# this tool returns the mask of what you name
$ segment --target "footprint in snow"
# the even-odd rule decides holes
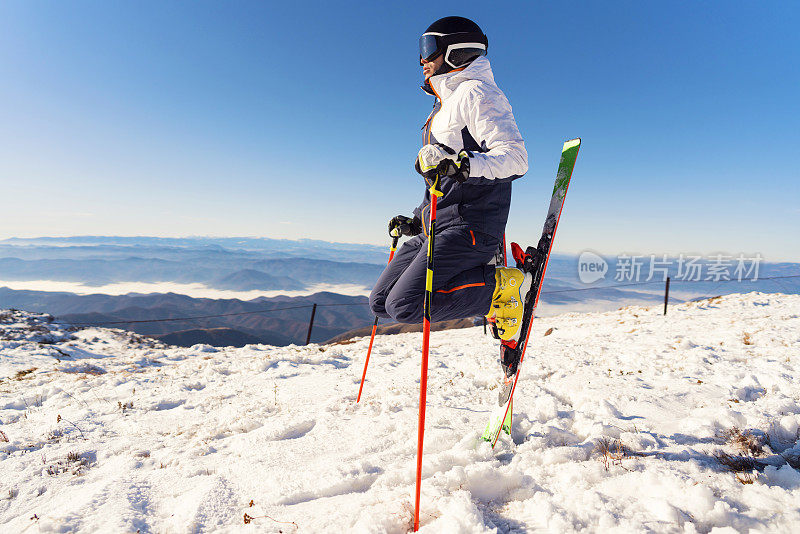
[[[309,433],[314,427],[316,423],[314,420],[309,420],[287,427],[273,438],[276,441],[293,439],[297,439],[302,437]]]
[[[158,402],[152,409],[157,411],[164,410],[168,410],[176,408],[186,403],[186,399],[180,399],[176,400],[163,400]]]
[[[368,474],[366,475],[346,479],[327,487],[310,490],[300,491],[284,497],[276,503],[280,505],[289,506],[299,504],[318,499],[335,497],[357,493],[364,493],[370,489],[379,476],[379,474]]]

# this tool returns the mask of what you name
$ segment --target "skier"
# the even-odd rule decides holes
[[[434,259],[432,320],[437,321],[483,315],[493,322],[501,339],[515,347],[519,336],[525,298],[531,284],[531,276],[518,269],[501,267],[497,256],[502,257],[504,233],[510,206],[512,181],[524,175],[528,170],[527,153],[508,101],[496,84],[487,58],[488,40],[477,24],[467,18],[451,16],[436,21],[419,37],[420,57],[424,78],[423,91],[435,97],[433,109],[422,129],[422,145],[415,162],[415,169],[425,179],[426,189],[423,201],[410,218],[400,214],[389,221],[389,235],[399,233],[409,237],[379,278],[370,295],[370,306],[377,316],[405,323],[422,323],[427,263],[427,242],[429,230],[430,194],[428,190],[437,174],[441,177],[437,188],[444,194],[438,199]],[[502,358],[505,373],[516,372],[516,362]]]

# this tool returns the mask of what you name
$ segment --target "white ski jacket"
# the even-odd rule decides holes
[[[484,180],[512,180],[526,174],[528,167],[527,154],[522,137],[516,124],[509,101],[495,83],[489,60],[484,57],[479,57],[463,70],[432,76],[429,80],[429,84],[440,103],[440,109],[434,109],[429,118],[430,125],[429,132],[431,139],[422,144],[437,142],[447,145],[458,152],[463,148],[474,152],[470,162],[470,184]],[[478,146],[468,147],[463,143],[464,127]]]

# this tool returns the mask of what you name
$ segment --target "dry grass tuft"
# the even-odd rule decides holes
[[[63,438],[64,434],[62,430],[58,429],[52,429],[47,435],[45,439],[49,442],[57,442],[61,440]]]
[[[31,369],[22,370],[18,371],[14,376],[15,381],[16,380],[20,380],[24,378],[26,376],[34,372],[37,368],[29,368]]]
[[[737,427],[733,427],[722,434],[727,442],[744,453],[753,456],[763,455],[764,437],[753,434],[751,430],[742,431]]]
[[[743,344],[746,345],[753,345],[753,340],[752,342],[751,334],[747,332],[743,332]]]
[[[73,451],[68,453],[65,459],[57,461],[49,465],[45,470],[46,473],[51,476],[57,476],[63,474],[81,475],[90,465],[90,459],[87,455],[83,455]]]
[[[733,427],[726,431],[722,435],[726,443],[741,452],[737,454],[732,454],[719,450],[713,453],[714,457],[721,466],[735,475],[737,481],[743,484],[753,484],[758,476],[753,472],[764,468],[765,464],[755,457],[765,454],[764,447],[766,438],[764,434],[759,434],[751,430],[743,430]]]
[[[0,431],[0,442],[9,442],[9,439],[5,433],[1,430]]]
[[[735,455],[729,454],[723,451],[716,451],[713,455],[716,460],[724,467],[730,471],[736,473],[751,473],[758,468],[763,467],[761,463],[752,456],[739,454]]]
[[[280,521],[273,518],[267,515],[255,516],[251,516],[245,512],[243,519],[244,524],[250,524],[253,520],[265,518],[279,524],[283,524],[290,525],[294,526],[295,530],[296,531],[300,530],[296,522],[290,521]],[[278,532],[282,534],[283,530],[280,530]],[[251,505],[252,507],[252,500]]]
[[[599,459],[607,472],[609,468],[609,464],[621,466],[622,460],[633,455],[641,455],[632,452],[624,446],[621,440],[604,437],[599,439],[595,447],[595,451],[599,454]]]

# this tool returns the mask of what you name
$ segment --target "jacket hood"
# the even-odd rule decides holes
[[[468,80],[476,80],[485,82],[496,86],[489,60],[484,55],[477,58],[465,68],[437,75],[431,76],[422,87],[427,93],[426,86],[430,86],[436,96],[443,100],[449,97],[458,85],[462,82]]]

